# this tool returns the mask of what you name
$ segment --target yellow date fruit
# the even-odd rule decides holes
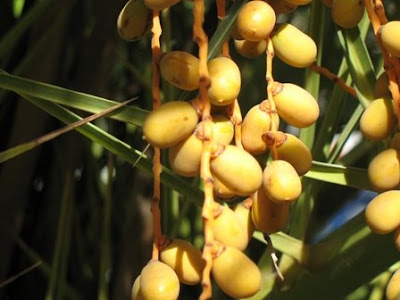
[[[272,37],[272,42],[274,47],[274,51],[276,55],[280,59],[287,64],[294,67],[300,68],[304,68],[309,66],[315,61],[317,52],[317,48],[315,42],[307,35],[298,29],[294,26],[288,23],[284,23],[279,25]]]
[[[386,299],[389,300],[398,300],[400,297],[400,269],[393,273],[393,274],[389,281],[387,286],[386,289]]]
[[[263,187],[268,197],[270,197],[274,202],[280,203],[291,202],[295,200],[300,196],[302,189],[301,181],[296,171],[291,164],[283,160],[274,160],[276,161],[269,162],[264,170],[263,175]]]
[[[380,194],[373,199],[371,201],[367,206],[365,212],[365,216],[366,222],[370,229],[374,232],[378,234],[384,234],[389,233],[393,231],[400,226],[400,190],[390,190],[392,191],[387,191]]]
[[[351,28],[357,26],[361,20],[364,14],[365,8],[364,1],[356,0],[333,0],[331,8],[331,15],[334,22],[338,25],[344,28]]]
[[[300,128],[307,127],[315,123],[319,115],[319,107],[316,100],[309,92],[297,85],[290,83],[276,83],[273,88],[273,96],[279,116],[291,125]]]
[[[180,175],[188,177],[196,176],[200,174],[200,166],[201,154],[203,146],[203,142],[197,136],[195,132],[182,141],[168,149],[168,157],[169,163],[173,171]]]
[[[180,288],[180,283],[178,278],[175,272],[171,267],[164,263],[156,260],[151,260],[143,269],[140,276],[140,289],[144,300],[174,300],[178,299]]]
[[[235,192],[233,191],[228,187],[219,179],[218,180],[218,176],[214,174],[212,174],[213,178],[213,186],[214,196],[215,196],[227,202],[232,200],[237,196]]]
[[[212,173],[216,175],[221,182],[238,195],[243,196],[248,196],[257,190],[261,184],[262,180],[262,171],[260,166],[256,159],[252,155],[236,146],[231,145],[227,145],[220,148],[220,150],[216,157],[211,159],[210,165]]]
[[[245,233],[246,233],[246,237],[245,237],[247,244],[251,239],[255,229],[252,219],[251,214],[251,210],[250,203],[252,203],[252,199],[247,198],[247,199],[235,205],[232,209],[235,215],[244,229]]]
[[[295,169],[299,176],[300,176],[306,173],[310,170],[312,162],[312,156],[310,151],[307,147],[302,141],[292,134],[284,133],[285,138],[281,144],[277,146],[277,152],[279,160],[284,160],[290,163]]]
[[[243,5],[239,12],[236,22],[236,26],[237,30],[242,37],[247,40],[255,42],[265,40],[269,35],[274,27],[276,20],[275,12],[269,4],[263,1],[254,0],[256,1],[250,1]]]
[[[396,188],[400,182],[400,165],[399,161],[400,157],[400,150],[390,148],[381,152],[373,158],[369,164],[368,169],[368,175],[369,181],[372,187],[377,191],[385,191]]]
[[[379,32],[380,30],[381,40],[384,47],[391,55],[396,57],[400,57],[400,21],[391,21],[380,27]]]
[[[279,117],[276,112],[271,112],[269,100],[264,100],[263,102],[253,107],[249,110],[244,118],[241,129],[242,139],[242,144],[245,150],[252,154],[261,154],[266,152],[268,148],[262,137],[265,132],[271,130],[271,122],[274,122],[275,128],[279,128]]]
[[[143,300],[143,298],[141,294],[140,287],[140,274],[135,280],[132,286],[131,295],[131,300]]]
[[[232,121],[222,115],[213,115],[212,118],[213,137],[213,141],[223,145],[227,145],[231,143],[233,139],[234,135],[234,127]]]
[[[144,121],[143,130],[145,139],[154,146],[162,148],[166,148],[178,143],[190,135],[196,127],[198,120],[198,116],[196,111],[190,103],[182,101],[171,101],[162,105],[157,109],[149,113]]]
[[[289,217],[289,211],[290,203],[277,203],[270,199],[267,195],[263,187],[260,187],[256,194],[251,210],[251,214],[254,225],[256,228],[264,233],[271,234],[280,231],[284,229],[288,221]]]
[[[171,84],[183,90],[190,91],[198,89],[199,85],[199,59],[191,54],[187,52],[183,51],[172,51],[167,53],[162,56],[159,64],[160,68],[161,75]]]
[[[238,67],[234,61],[226,57],[218,57],[211,60],[208,64],[208,69],[211,82],[211,86],[208,90],[209,97],[212,104],[219,106],[223,106],[231,104],[238,96],[240,91],[241,83],[241,78],[240,71]]]
[[[136,40],[142,38],[145,34],[149,32],[152,24],[152,11],[145,6],[143,0],[129,0],[123,8],[120,13],[117,20],[117,24],[118,32],[121,38],[125,40],[130,41]]]
[[[242,252],[235,248],[227,246],[222,253],[213,260],[212,274],[218,286],[228,295],[233,298],[237,299],[249,297],[258,292],[261,286],[261,274],[256,264],[251,260]]]
[[[392,100],[388,98],[379,98],[371,102],[364,112],[360,120],[360,129],[364,137],[371,140],[382,140],[388,137],[392,132],[396,122],[396,118],[393,107]]]
[[[266,42],[265,40],[254,42],[246,40],[234,40],[234,44],[236,49],[238,53],[244,57],[249,58],[255,58],[260,56],[264,54],[266,50]]]
[[[227,246],[236,248],[240,250],[244,250],[247,246],[248,240],[246,237],[247,233],[237,217],[233,211],[229,207],[221,205],[216,202],[214,210],[214,219],[213,223],[212,228],[214,235],[214,239],[218,241]]]
[[[202,257],[202,252],[190,243],[184,240],[180,239],[173,239],[165,248],[161,249],[160,256],[161,261],[165,263],[171,267],[175,272],[182,283],[189,285],[193,285],[197,284],[201,281],[202,271],[204,267],[205,263]]]
[[[156,11],[160,11],[174,5],[180,1],[181,0],[144,0],[145,5],[149,8]]]

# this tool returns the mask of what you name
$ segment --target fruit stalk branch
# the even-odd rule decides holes
[[[225,17],[226,13],[225,4],[225,0],[216,0],[218,18],[220,21]],[[230,57],[229,50],[229,45],[228,43],[229,39],[227,39],[222,45],[222,54],[223,56]]]
[[[153,175],[154,179],[153,184],[153,201],[151,206],[151,210],[153,217],[153,223],[154,237],[153,244],[152,259],[158,260],[159,256],[159,246],[162,234],[161,225],[161,215],[159,206],[160,200],[160,183],[161,165],[160,156],[161,152],[159,147],[154,146],[153,167]],[[152,40],[151,39],[152,57],[152,68],[153,72],[152,83],[153,109],[157,109],[161,105],[159,84],[160,82],[160,76],[158,63],[161,55],[160,38],[162,32],[159,15],[159,11],[153,11]]]
[[[400,99],[399,84],[398,80],[400,77],[400,64],[397,58],[389,55],[389,54],[383,46],[381,40],[380,33],[380,29],[382,25],[386,24],[388,20],[387,20],[383,4],[381,1],[374,1],[374,6],[371,0],[365,0],[365,6],[376,37],[376,39],[382,51],[384,63],[384,68],[387,75],[389,79],[389,89],[392,95],[394,111],[396,115],[399,126],[400,124]]]
[[[213,180],[210,168],[210,163],[212,148],[212,119],[210,114],[211,106],[208,95],[208,89],[210,85],[210,81],[207,64],[208,46],[208,38],[203,30],[204,14],[205,9],[203,0],[195,0],[194,7],[193,40],[197,43],[199,50],[199,73],[200,77],[199,88],[199,96],[200,100],[203,104],[202,118],[204,131],[203,146],[201,156],[201,177],[204,183],[204,199],[202,211],[202,216],[204,224],[204,244],[202,257],[205,261],[205,266],[202,275],[202,286],[203,290],[199,299],[207,299],[211,298],[212,294],[210,276],[213,260],[212,254],[214,238],[212,229],[212,225],[214,220],[213,211],[214,198],[213,193]]]
[[[311,66],[310,64],[310,69],[311,69],[318,74],[325,76],[327,78],[337,84],[344,90],[355,98],[358,99],[357,93],[356,92],[354,88],[346,84],[344,80],[340,77],[333,73],[328,69],[317,64],[317,62],[314,62]]]
[[[266,77],[267,93],[267,97],[269,101],[270,105],[270,110],[271,120],[273,119],[272,114],[277,113],[276,107],[275,103],[273,99],[273,93],[272,88],[273,90],[274,81],[272,73],[273,65],[272,66],[274,55],[274,51],[272,41],[269,37],[266,42],[267,42],[266,57]],[[276,145],[274,142],[272,146],[270,149],[273,160],[277,160],[278,158],[277,150]],[[276,126],[276,123],[272,121],[270,130],[275,137],[275,135],[278,129]]]

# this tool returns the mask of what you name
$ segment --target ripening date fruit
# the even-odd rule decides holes
[[[218,286],[228,295],[233,298],[238,299],[250,297],[259,291],[261,286],[261,274],[256,264],[245,255],[244,253],[237,249],[232,247],[226,246],[218,256],[213,261],[212,274]]]
[[[392,100],[388,98],[379,98],[371,102],[364,112],[360,120],[360,129],[364,137],[371,140],[382,140],[388,137],[392,132],[396,122],[396,118],[393,107]]]
[[[136,40],[142,38],[145,34],[149,32],[152,24],[152,11],[145,6],[143,0],[129,0],[123,8],[120,13],[118,17],[117,24],[118,32],[121,38],[125,40],[130,41]]]
[[[132,286],[131,295],[131,300],[143,300],[143,298],[141,294],[140,287],[140,274],[135,280]]]
[[[289,217],[289,211],[290,203],[277,203],[270,199],[262,186],[256,193],[251,210],[251,214],[254,225],[256,228],[264,233],[271,234],[280,231],[284,229],[288,221]]]
[[[396,149],[390,148],[381,152],[373,158],[369,164],[368,169],[368,175],[369,181],[372,187],[377,191],[385,191],[396,188],[400,182],[400,151]]]
[[[316,100],[309,92],[297,85],[290,83],[281,83],[275,82],[275,83],[272,89],[274,99],[279,116],[291,125],[300,128],[307,127],[315,123],[319,115],[319,107]]]
[[[391,55],[396,57],[400,57],[400,21],[391,21],[380,27],[379,32],[380,30],[381,40],[384,47]]]
[[[221,146],[216,154],[216,157],[212,158],[210,164],[212,174],[216,176],[224,185],[238,195],[243,196],[248,196],[257,190],[261,184],[262,180],[262,171],[256,159],[252,155],[236,146],[231,145]]]
[[[143,299],[144,300],[173,300],[178,299],[180,289],[180,285],[179,280],[175,272],[171,267],[164,263],[155,260],[151,260],[143,269],[140,276],[140,289]]]
[[[220,144],[224,145],[228,145],[232,142],[234,135],[234,127],[231,120],[222,115],[213,115],[212,118],[213,137],[213,141],[215,141]],[[199,123],[202,124],[202,122]]]
[[[278,158],[285,161],[289,162],[294,168],[298,174],[300,176],[306,173],[310,170],[312,163],[312,156],[310,151],[304,143],[300,139],[293,135],[287,133],[283,133],[285,137],[280,145],[277,146],[277,150]]]
[[[254,42],[246,40],[234,40],[234,44],[236,49],[238,53],[244,57],[249,58],[255,58],[260,56],[264,54],[266,50],[267,45],[265,40]]]
[[[331,15],[334,22],[338,25],[344,28],[351,28],[357,26],[361,20],[364,14],[365,8],[364,1],[356,0],[333,0],[331,8]]]
[[[174,5],[180,1],[181,0],[144,0],[145,5],[149,8],[153,10],[160,11]]]
[[[255,229],[252,219],[251,214],[251,209],[250,204],[252,203],[252,199],[247,198],[247,199],[235,205],[232,209],[235,215],[244,229],[245,235],[245,239],[247,244],[251,239]]]
[[[190,91],[194,90],[199,88],[199,59],[191,54],[187,52],[181,51],[172,51],[167,53],[162,56],[159,64],[160,68],[161,75],[171,84],[183,90]]]
[[[196,127],[198,120],[198,116],[196,111],[190,103],[182,101],[171,101],[162,105],[157,109],[150,112],[146,118],[143,127],[144,136],[149,143],[160,148],[166,148],[176,144],[190,135]]]
[[[238,67],[234,61],[226,57],[218,57],[211,60],[208,64],[208,69],[211,82],[211,86],[208,90],[209,97],[212,104],[219,106],[223,106],[231,104],[238,96],[240,91],[241,83],[241,78],[240,71]]]
[[[375,197],[367,206],[365,212],[365,216],[366,222],[370,229],[374,232],[378,234],[384,234],[389,233],[393,231],[400,226],[400,190],[390,190],[382,193]]]
[[[276,31],[272,36],[272,41],[274,49],[275,54],[284,62],[289,65],[295,67],[302,68],[310,66],[316,59],[317,49],[315,42],[307,35],[292,25],[287,23],[283,23],[278,26]]]
[[[205,263],[202,258],[202,254],[200,250],[187,241],[179,239],[174,239],[169,241],[169,243],[166,247],[161,249],[160,256],[161,261],[170,266],[176,273],[180,281],[181,282],[188,285],[193,285],[197,284],[201,281],[202,271],[204,267]]]
[[[275,24],[276,20],[275,12],[269,4],[263,1],[254,0],[256,1],[251,1],[244,4],[239,12],[236,22],[236,27],[238,32],[244,39],[255,42],[264,40],[268,37],[272,30]]]
[[[213,186],[214,196],[215,196],[227,202],[232,200],[237,196],[235,192],[227,186],[219,179],[217,175],[213,174],[212,173],[213,179]]]
[[[224,244],[224,245],[236,248],[240,250],[244,250],[247,246],[248,241],[247,237],[247,233],[237,217],[233,211],[229,207],[221,205],[216,202],[214,209],[214,219],[213,223],[212,228],[214,235],[214,239]]]
[[[253,107],[249,110],[244,118],[241,129],[242,137],[242,144],[245,150],[252,154],[261,154],[266,152],[268,148],[262,137],[267,131],[271,130],[271,121],[275,123],[275,128],[279,128],[279,117],[276,112],[271,112],[269,100],[265,100],[257,105]]]
[[[263,187],[268,197],[269,197],[274,201],[278,203],[286,203],[291,202],[295,200],[300,196],[302,189],[301,181],[296,171],[291,164],[283,160],[274,160],[276,161],[269,162],[264,170],[263,175]]]
[[[393,274],[389,281],[389,282],[386,288],[386,299],[389,300],[398,300],[400,296],[400,269],[393,273]]]

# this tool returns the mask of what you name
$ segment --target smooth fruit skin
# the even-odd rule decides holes
[[[370,161],[368,168],[368,175],[369,181],[372,187],[377,191],[385,191],[396,188],[400,182],[400,151],[392,148],[390,148],[381,152]]]
[[[218,206],[217,210],[219,210],[219,215],[215,216],[214,219],[212,228],[214,233],[214,239],[224,244],[224,245],[236,248],[240,250],[244,250],[247,246],[248,241],[247,237],[247,233],[237,217],[233,211],[229,207],[216,204]]]
[[[143,299],[144,300],[174,300],[178,299],[180,289],[180,285],[179,280],[175,272],[171,267],[164,263],[155,260],[151,260],[143,269],[140,276],[140,287]]]
[[[272,119],[275,124],[275,128],[279,128],[279,117],[276,112],[271,114],[270,109],[269,100],[264,100],[261,104],[254,106],[249,110],[244,118],[241,129],[242,137],[242,144],[245,150],[252,154],[260,154],[265,153],[268,149],[266,144],[262,138],[263,134],[272,129],[271,128]]]
[[[209,97],[212,104],[219,106],[223,106],[231,104],[238,96],[240,91],[241,85],[241,78],[240,71],[238,67],[234,61],[226,57],[218,57],[211,60],[208,64],[208,69],[211,82],[211,86],[208,90]]]
[[[246,40],[234,40],[234,44],[236,49],[238,53],[244,57],[249,58],[256,58],[264,54],[265,54],[266,48],[267,45],[265,40],[254,42]]]
[[[247,40],[255,42],[260,41],[267,39],[273,28],[275,24],[276,20],[275,12],[269,4],[263,1],[251,1],[244,4],[239,12],[236,23],[237,30],[242,37]]]
[[[181,0],[144,0],[145,5],[149,8],[153,10],[160,11],[174,5],[180,1]]]
[[[309,92],[297,85],[290,83],[276,83],[275,87],[273,87],[273,98],[275,102],[278,113],[287,123],[296,127],[301,128],[307,127],[315,123],[319,115],[319,107],[316,100]]]
[[[246,200],[245,200],[240,203],[236,204],[232,209],[235,215],[244,229],[244,231],[246,234],[246,238],[247,244],[251,239],[255,229],[251,216],[251,208],[247,206],[244,202],[246,202]]]
[[[304,143],[300,139],[295,136],[291,134],[285,133],[286,138],[282,144],[277,147],[277,154],[279,159],[284,160],[290,163],[295,169],[299,176],[300,176],[306,173],[310,170],[312,163],[312,156],[310,151]]]
[[[317,48],[315,42],[307,35],[292,25],[287,23],[283,23],[278,26],[276,31],[272,36],[272,41],[274,49],[275,54],[284,62],[292,67],[303,68],[310,66],[314,62],[316,58],[317,52]]]
[[[272,200],[267,196],[265,191],[263,187],[259,187],[261,188],[258,190],[251,208],[251,214],[254,225],[256,228],[264,233],[271,234],[280,231],[284,229],[288,221],[289,217],[289,211],[290,203],[277,203]]]
[[[261,184],[262,180],[262,171],[256,159],[252,155],[236,146],[230,145],[226,145],[222,150],[220,154],[216,157],[211,159],[210,165],[212,173],[216,175],[221,182],[238,195],[243,196],[248,196],[257,190]]]
[[[171,167],[174,172],[180,175],[188,177],[196,176],[200,174],[200,163],[202,150],[203,146],[203,142],[198,138],[195,132],[194,133],[182,141],[168,149],[168,160]]]
[[[396,57],[400,57],[400,21],[391,21],[380,27],[380,30],[381,40],[384,47],[391,55]]]
[[[229,119],[222,115],[213,115],[212,118],[213,137],[213,141],[223,145],[227,145],[231,143],[233,139],[234,135],[234,128],[233,123]]]
[[[380,194],[373,199],[367,206],[365,212],[365,216],[366,222],[370,229],[374,232],[378,234],[384,234],[389,233],[393,231],[400,226],[400,191],[396,190],[392,190]]]
[[[386,288],[386,299],[389,300],[398,300],[400,297],[400,269],[393,273],[393,274],[389,281],[389,282]]]
[[[282,160],[274,160],[276,161],[269,162],[264,170],[263,175],[263,187],[268,197],[270,197],[274,201],[278,203],[285,203],[294,201],[300,196],[302,189],[301,181],[296,171],[290,163]]]
[[[393,107],[392,100],[388,98],[379,98],[371,102],[364,112],[360,120],[360,129],[364,137],[371,140],[382,140],[386,138],[390,135],[394,128],[396,122],[396,118]]]
[[[198,120],[198,116],[196,110],[192,107],[190,103],[182,101],[171,101],[173,102],[168,102],[162,105],[157,109],[150,112],[147,116],[144,122],[143,129],[144,135],[147,141],[154,146],[162,148],[166,148],[176,144],[190,135],[196,127]]]
[[[181,51],[171,51],[162,56],[159,64],[160,68],[161,75],[171,84],[183,90],[190,91],[198,89],[199,85],[199,59],[191,54],[187,52]]]
[[[361,20],[364,14],[365,8],[364,1],[356,0],[334,0],[332,3],[331,12],[332,18],[335,23],[340,26],[344,28],[351,28],[357,26]]]
[[[145,6],[143,0],[129,0],[123,8],[120,13],[117,20],[117,24],[118,32],[121,38],[125,40],[130,41],[136,40],[142,38],[145,34],[149,32],[152,24],[152,11]]]
[[[131,295],[131,300],[143,300],[143,298],[141,294],[140,287],[140,274],[135,280],[132,286]]]
[[[178,239],[173,239],[171,243],[165,248],[161,250],[160,255],[161,261],[173,268],[181,282],[188,285],[193,285],[197,284],[201,281],[202,271],[205,264],[203,260],[201,251],[194,246],[190,243],[184,240]]]
[[[213,178],[213,186],[214,196],[220,198],[225,201],[229,201],[234,199],[237,196],[236,193],[220,180],[216,174],[212,174]]]
[[[238,299],[249,297],[253,295],[259,291],[261,286],[261,274],[256,264],[251,260],[242,252],[236,248],[226,247],[222,253],[214,259],[212,269],[212,274],[218,286],[228,295],[233,298]]]

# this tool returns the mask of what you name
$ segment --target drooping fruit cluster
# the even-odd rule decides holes
[[[242,6],[231,34],[238,53],[251,58],[266,54],[267,98],[251,108],[242,120],[238,99],[242,83],[240,69],[230,57],[228,47],[224,47],[221,56],[213,58],[204,65],[203,48],[207,42],[196,22],[199,18],[196,8],[203,0],[195,0],[194,34],[199,46],[199,57],[184,51],[171,51],[161,54],[155,64],[155,77],[159,73],[164,81],[184,91],[200,90],[198,96],[188,102],[169,99],[148,114],[143,125],[144,138],[155,148],[168,151],[168,164],[176,174],[187,177],[201,176],[205,185],[204,217],[205,245],[202,253],[188,242],[159,235],[155,239],[153,257],[133,285],[132,299],[177,299],[179,292],[179,283],[193,285],[202,281],[203,291],[210,288],[206,278],[208,265],[216,283],[225,293],[234,298],[246,298],[260,291],[261,274],[256,265],[243,253],[256,228],[267,235],[284,229],[289,219],[290,205],[300,196],[302,189],[301,178],[311,167],[311,152],[301,140],[293,135],[279,130],[279,124],[286,123],[301,129],[313,125],[319,116],[319,107],[315,98],[299,85],[273,81],[272,64],[274,55],[290,66],[297,68],[310,67],[316,60],[317,47],[311,38],[289,23],[276,24],[276,14],[289,12],[298,6],[308,4],[311,0],[250,1]],[[131,1],[127,3],[118,20],[118,27],[121,37],[128,40],[140,39],[148,30],[149,16],[153,15],[153,44],[157,44],[154,18],[158,18],[158,11],[177,3],[179,1],[145,0]],[[214,202],[214,198],[228,202],[239,196],[247,198],[233,207]],[[270,156],[271,160],[267,163],[261,164],[254,155]],[[135,18],[139,6],[147,17]],[[207,186],[210,182],[212,186],[211,195],[207,195]],[[157,79],[156,86],[153,97],[157,99]],[[153,46],[153,57],[158,53]],[[210,295],[199,297],[205,300]],[[155,213],[156,225],[159,221]],[[212,254],[210,263],[208,253]]]

